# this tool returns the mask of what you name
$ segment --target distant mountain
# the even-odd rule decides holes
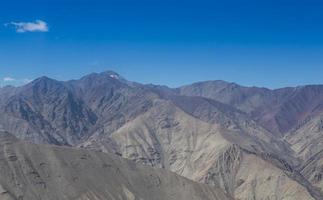
[[[233,106],[249,114],[253,119],[273,133],[278,136],[284,135],[300,124],[308,118],[314,116],[323,111],[323,85],[313,85],[291,88],[293,87],[271,90],[265,88],[251,87],[245,87],[232,83],[221,81],[209,81],[205,82],[201,82],[179,88],[178,93],[182,95],[195,96],[200,96],[213,99]]]
[[[52,144],[70,146],[117,155],[145,165],[166,169],[197,182],[219,187],[229,196],[236,199],[317,199],[323,199],[322,173],[321,166],[320,131],[309,131],[316,127],[321,127],[319,116],[323,115],[323,86],[318,85],[272,90],[264,88],[246,87],[223,81],[206,81],[174,89],[166,86],[146,85],[129,81],[115,72],[109,71],[101,73],[92,73],[77,80],[65,81],[57,81],[43,76],[24,86],[18,87],[6,87],[0,89],[0,130],[8,131],[17,137],[34,143]]]
[[[83,136],[87,131],[93,127],[97,119],[96,115],[85,105],[83,101],[76,96],[64,83],[46,77],[42,77],[18,89],[14,92],[2,103],[3,105],[0,109],[5,115],[0,116],[2,117],[1,123],[4,129],[17,134],[16,136],[21,138],[30,140],[39,143],[66,144],[72,144]]]
[[[8,87],[1,92],[5,95],[0,103],[0,110],[5,114],[1,116],[0,125],[4,130],[15,133],[17,137],[38,143],[42,143],[72,145],[76,144],[97,132],[112,132],[137,115],[148,109],[155,95],[145,88],[129,86],[124,79],[115,74],[109,73],[94,74],[88,75],[77,81],[61,82],[45,77],[41,77],[26,85],[18,88],[12,88],[12,92]]]

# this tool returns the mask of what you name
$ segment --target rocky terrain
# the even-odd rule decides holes
[[[318,187],[323,188],[323,182],[322,178],[323,172],[323,115],[319,115],[309,120],[303,125],[298,128],[290,132],[286,137],[286,140],[293,146],[291,146],[297,154],[297,156],[301,159],[303,164],[300,169],[306,178],[314,185]]]
[[[278,89],[274,90],[270,90],[266,88],[250,87],[244,87],[233,83],[229,83],[221,81],[209,81],[207,82],[201,82],[179,88],[178,93],[183,95],[194,96],[200,96],[210,98],[235,107],[249,114],[253,119],[273,133],[279,136],[284,135],[307,119],[320,113],[323,111],[323,85],[313,85]]]
[[[20,141],[15,138],[11,135],[5,132],[0,132],[0,199],[5,200],[18,200],[22,199],[27,200],[45,199],[52,200],[68,200],[72,199],[87,200],[111,199],[118,200],[149,200],[180,199],[184,200],[188,199],[201,200],[230,200],[218,187],[199,184],[162,169],[156,169],[138,165],[114,155],[72,148],[38,145]]]
[[[107,72],[90,74],[80,79],[63,82],[44,77],[39,78],[24,86],[18,87],[5,87],[0,89],[0,129],[11,133],[19,139],[38,144],[46,144],[74,147],[72,148],[35,145],[20,142],[27,152],[35,148],[47,149],[32,155],[38,158],[54,156],[53,165],[72,162],[74,158],[85,152],[94,156],[91,167],[96,170],[74,175],[80,179],[93,181],[97,178],[102,181],[112,175],[106,174],[99,178],[97,173],[107,173],[98,169],[105,155],[111,161],[120,160],[122,167],[134,166],[134,171],[124,171],[120,174],[123,178],[116,190],[131,194],[128,199],[148,199],[151,191],[145,191],[135,183],[132,188],[124,183],[133,181],[124,178],[130,172],[130,179],[146,179],[142,168],[175,177],[164,181],[175,185],[176,180],[188,181],[184,177],[189,178],[193,189],[193,195],[181,187],[178,194],[172,194],[169,188],[161,186],[158,191],[163,199],[214,199],[230,198],[239,200],[284,199],[323,199],[323,187],[322,183],[323,165],[322,119],[323,113],[323,86],[317,85],[272,90],[264,88],[246,87],[223,81],[210,81],[197,83],[173,89],[166,86],[146,85],[128,81],[115,72]],[[102,187],[83,185],[83,181],[72,183],[67,180],[67,184],[73,184],[73,193],[79,195],[80,188],[88,188],[89,192],[80,199],[101,199],[109,194],[111,199],[126,199],[125,195],[117,197],[112,187],[106,191],[102,188],[111,184],[108,180]],[[44,193],[39,190],[22,185],[23,190],[34,191],[33,194]],[[70,199],[77,198],[72,196],[60,197],[52,196],[47,198]],[[52,153],[52,151],[66,152],[66,157]],[[20,191],[12,191],[12,198],[18,198]],[[49,179],[53,187],[59,183]],[[126,158],[132,161],[125,161],[114,156]],[[51,151],[50,156],[41,152]],[[86,160],[79,165],[87,165]],[[66,166],[66,174],[71,169]],[[24,167],[17,164],[14,168]],[[118,174],[111,177],[118,179]]]

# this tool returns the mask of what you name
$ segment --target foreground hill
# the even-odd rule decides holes
[[[164,170],[136,165],[133,162],[122,159],[116,156],[102,153],[84,150],[61,147],[37,145],[20,141],[16,139],[11,135],[5,132],[0,132],[0,200],[17,200],[21,199],[28,200],[44,199],[51,200],[68,200],[72,199],[87,200],[103,200],[107,199],[124,200],[162,200],[166,199],[171,200],[185,200],[189,199],[200,200],[230,200],[220,189],[215,187],[196,183],[170,172]]]

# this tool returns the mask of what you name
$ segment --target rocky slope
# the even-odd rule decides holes
[[[314,185],[321,188],[323,191],[323,130],[323,114],[313,118],[309,120],[297,129],[291,132],[286,136],[286,140],[292,145],[292,147],[302,161],[302,167],[300,168],[305,177]]]
[[[323,85],[313,85],[291,88],[293,87],[273,90],[270,90],[266,88],[250,87],[246,87],[235,84],[222,81],[207,81],[181,87],[176,92],[182,95],[207,97],[235,107],[249,114],[253,119],[273,133],[278,136],[284,135],[291,130],[296,127],[309,117],[315,116],[323,111]]]
[[[18,199],[31,200],[41,199],[54,200],[58,199],[63,200],[77,199],[82,200],[102,200],[106,199],[125,200],[144,200],[185,199],[203,200],[207,199],[212,200],[224,200],[229,199],[221,190],[216,187],[199,184],[164,170],[154,169],[150,167],[139,166],[129,161],[120,158],[116,156],[97,152],[61,147],[37,145],[19,141],[9,134],[4,132],[0,132],[0,199],[7,200],[14,200]]]
[[[1,117],[1,124],[4,129],[15,134],[20,138],[29,140],[38,143],[63,144],[72,144],[84,135],[88,129],[91,129],[97,120],[95,114],[78,98],[61,82],[46,77],[42,77],[23,87],[19,88],[4,101],[3,105],[0,109],[3,114]]]
[[[204,122],[186,113],[169,101],[158,100],[149,111],[131,121],[109,136],[95,137],[81,145],[91,149],[98,149],[105,152],[114,152],[124,157],[143,164],[167,169],[195,181],[221,187],[228,194],[237,199],[251,199],[253,195],[266,199],[271,199],[275,197],[279,199],[314,199],[312,195],[317,199],[321,198],[320,192],[315,188],[297,171],[292,170],[290,163],[294,161],[287,155],[280,155],[285,147],[278,141],[266,135],[254,127],[248,127],[250,132],[243,132],[240,128],[229,129],[221,124]]]
[[[116,74],[112,72],[104,72],[106,73],[88,75],[77,81],[61,82],[45,77],[41,77],[26,85],[19,88],[4,88],[1,93],[0,111],[4,114],[0,118],[0,126],[5,130],[13,133],[19,138],[31,141],[37,143],[43,143],[65,145],[74,145],[94,134],[111,133],[138,115],[146,111],[151,105],[152,99],[156,98],[156,94],[152,93],[147,89],[139,86],[135,87],[130,86],[129,83],[118,78]]]

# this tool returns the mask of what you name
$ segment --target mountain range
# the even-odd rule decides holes
[[[195,83],[177,88],[148,84],[142,84],[126,80],[116,72],[109,71],[101,73],[92,73],[77,80],[59,81],[46,77],[41,77],[23,86],[17,87],[7,86],[0,89],[0,128],[1,134],[0,197],[11,199],[178,199],[216,199],[255,200],[288,199],[292,200],[323,199],[323,85],[311,85],[270,90],[266,88],[241,86],[237,84],[223,81],[208,81]],[[115,168],[120,169],[119,173],[112,172]],[[103,169],[105,165],[109,165],[111,169]]]

